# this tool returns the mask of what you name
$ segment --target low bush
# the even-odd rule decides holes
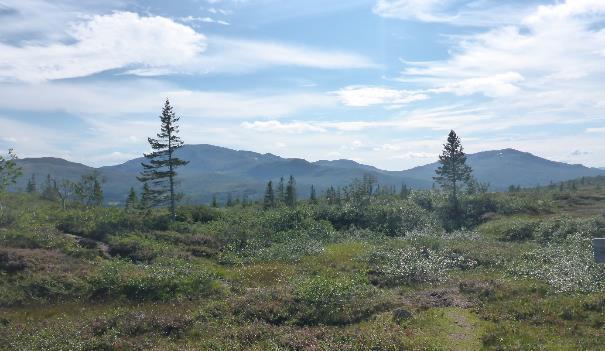
[[[188,206],[179,206],[176,213],[177,217],[177,221],[192,223],[206,223],[211,221],[216,220],[221,218],[221,212],[217,209],[202,205],[190,205]]]
[[[13,252],[6,250],[0,250],[0,270],[11,274],[21,271],[25,270],[27,267],[27,263],[23,257]]]
[[[131,300],[140,301],[146,300],[163,301],[204,296],[217,291],[218,286],[215,280],[215,275],[208,272],[202,267],[196,266],[189,262],[181,260],[173,260],[151,264],[136,264],[119,260],[113,260],[100,263],[99,272],[89,277],[88,280],[92,290],[92,295],[98,297],[125,297]]]
[[[150,262],[158,255],[151,248],[147,247],[139,241],[135,239],[127,239],[110,243],[109,248],[109,255],[116,256],[129,259],[135,262]]]
[[[364,229],[369,229],[390,236],[403,236],[407,232],[420,227],[432,227],[436,226],[435,222],[431,215],[425,210],[413,202],[407,201],[385,201],[365,206],[360,206],[348,203],[342,206],[323,206],[318,209],[316,215],[317,219],[329,221],[336,229],[346,229],[352,227]]]
[[[508,272],[515,276],[539,279],[546,282],[559,292],[605,292],[605,266],[595,262],[590,239],[579,234],[568,237],[564,242],[550,243],[545,246],[531,251],[523,255],[521,259],[513,261],[508,268]]]
[[[452,269],[469,269],[474,267],[477,262],[463,255],[452,252],[437,251],[427,247],[419,247],[407,246],[409,247],[384,249],[371,253],[367,261],[371,267],[369,273],[372,283],[379,286],[390,286],[409,285],[425,283],[434,283],[446,280],[448,276],[448,271]]]
[[[331,275],[320,275],[297,282],[294,292],[296,305],[294,314],[298,324],[306,325],[323,324],[346,324],[355,322],[368,317],[385,306],[378,296],[378,291],[367,283],[366,279],[360,276]]]

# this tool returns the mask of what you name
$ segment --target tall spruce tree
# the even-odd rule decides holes
[[[269,181],[267,184],[264,197],[263,207],[266,209],[275,207],[275,195],[273,190],[272,181]]]
[[[442,153],[439,157],[439,161],[440,165],[436,171],[436,176],[432,178],[445,190],[449,192],[456,200],[460,188],[472,180],[472,168],[466,164],[466,157],[460,139],[453,130],[449,134]]]
[[[471,182],[472,178],[472,168],[466,164],[466,157],[460,139],[452,129],[449,134],[442,153],[439,157],[440,166],[436,169],[436,175],[433,179],[440,184],[441,188],[449,193],[450,207],[448,216],[454,229],[460,227],[462,221],[458,196],[461,188]]]
[[[149,193],[150,201],[152,206],[157,206],[169,204],[172,220],[176,219],[176,203],[178,196],[175,188],[176,184],[176,169],[189,163],[188,161],[182,160],[175,156],[175,151],[182,147],[184,143],[178,135],[179,131],[178,123],[180,118],[176,116],[167,98],[160,117],[161,125],[160,133],[157,134],[157,138],[147,138],[153,152],[144,155],[149,161],[149,163],[142,163],[143,170],[138,178],[139,181],[149,184]]]
[[[296,183],[295,179],[291,174],[286,187],[285,200],[286,205],[290,207],[295,207],[297,202],[297,198]]]

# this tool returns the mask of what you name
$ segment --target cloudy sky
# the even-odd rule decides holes
[[[182,122],[182,136],[188,144],[204,143],[312,160],[347,158],[386,169],[399,170],[434,161],[450,128],[458,131],[468,152],[512,147],[555,160],[605,167],[605,0],[532,1],[464,0],[199,0],[0,0],[0,148],[14,147],[21,157],[55,156],[96,166],[118,164],[147,151],[146,138],[155,132],[164,98],[170,98]]]

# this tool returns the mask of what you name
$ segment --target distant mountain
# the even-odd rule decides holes
[[[191,162],[179,170],[180,188],[186,195],[186,201],[197,203],[210,201],[213,193],[224,200],[229,192],[237,197],[245,194],[252,198],[258,198],[262,196],[265,185],[268,180],[278,181],[282,175],[285,179],[291,174],[296,177],[300,196],[306,197],[312,184],[320,191],[330,186],[344,186],[366,174],[373,174],[382,185],[399,186],[404,183],[413,188],[428,188],[432,186],[434,172],[438,165],[434,163],[404,171],[386,171],[349,160],[322,161],[312,162],[295,158],[284,158],[271,154],[263,154],[247,151],[242,151],[209,145],[187,145],[178,151],[178,156]],[[533,186],[537,184],[545,184],[587,176],[605,175],[605,170],[550,161],[531,154],[510,149],[468,154],[468,162],[473,168],[475,175],[480,181],[490,183],[492,189],[499,190],[504,189],[510,185]],[[24,188],[27,179],[35,173],[40,185],[43,181],[47,174],[57,179],[78,180],[81,176],[94,170],[95,168],[57,158],[31,158],[18,161],[25,171],[17,187]],[[140,188],[136,177],[141,169],[140,163],[145,159],[138,158],[119,165],[96,168],[105,178],[104,192],[108,203],[121,203],[131,187]]]
[[[545,185],[551,182],[555,183],[576,178],[605,175],[605,171],[597,168],[591,168],[581,165],[551,161],[526,152],[522,152],[514,149],[486,151],[467,155],[467,163],[472,167],[474,175],[479,181],[490,184],[491,189],[498,190],[504,189],[510,185],[519,185],[525,187],[530,187],[538,185]],[[435,173],[438,162],[429,164],[401,172],[403,176],[419,179],[430,179]]]

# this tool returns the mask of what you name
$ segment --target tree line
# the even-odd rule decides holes
[[[160,131],[153,137],[147,138],[152,151],[144,154],[146,161],[141,163],[142,170],[137,178],[143,186],[140,195],[132,187],[125,201],[125,208],[128,210],[167,206],[173,221],[176,217],[176,205],[183,196],[178,191],[177,169],[190,163],[176,156],[176,151],[185,144],[179,135],[179,120],[167,98],[160,116]],[[449,215],[456,226],[457,218],[461,218],[460,191],[476,192],[487,191],[487,186],[478,182],[473,178],[471,167],[466,164],[466,157],[460,139],[452,129],[448,136],[439,159],[439,165],[433,178],[443,191],[447,192],[449,201]],[[87,206],[97,206],[103,204],[102,176],[96,171],[82,177],[78,183],[63,179],[59,181],[47,176],[41,190],[42,196],[47,199],[61,201],[63,209],[68,201],[76,201]],[[354,181],[351,185],[343,187],[329,187],[325,192],[325,200],[328,204],[335,205],[345,201],[364,203],[371,201],[374,195],[382,194],[395,195],[397,191],[393,186],[381,187],[374,175],[368,174],[361,179]],[[263,208],[268,209],[283,205],[290,207],[295,207],[299,199],[295,177],[291,174],[287,181],[282,177],[276,185],[270,180],[266,185],[262,204]],[[21,171],[16,165],[17,157],[11,149],[8,158],[0,158],[0,191],[5,190],[9,185],[14,184]],[[26,189],[29,193],[38,191],[35,174],[28,181]],[[314,185],[310,189],[309,199],[310,203],[318,203],[318,195]],[[411,191],[404,183],[399,190],[399,197],[406,198]],[[227,206],[235,204],[230,194],[228,194]],[[211,205],[218,206],[215,195]],[[245,197],[240,203],[245,203],[249,200]]]

